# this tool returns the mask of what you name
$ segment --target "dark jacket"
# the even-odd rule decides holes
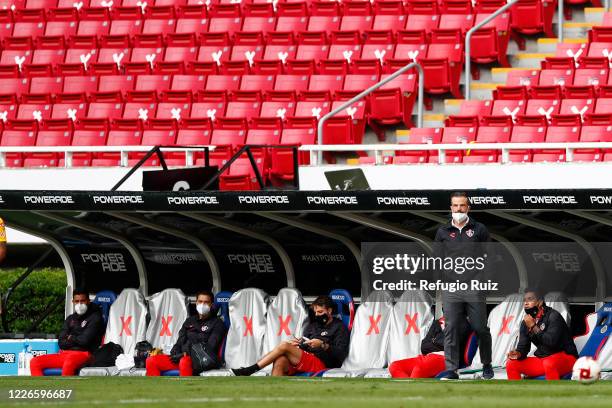
[[[444,351],[444,331],[436,318],[433,322],[421,344],[421,354],[426,355],[435,352]],[[464,320],[462,320],[459,334],[460,344],[460,350],[464,350],[471,331],[469,324]]]
[[[185,353],[189,353],[193,344],[205,343],[207,350],[211,353],[217,353],[223,341],[226,331],[225,326],[221,320],[212,312],[205,319],[200,319],[198,314],[187,318],[180,329],[178,338],[170,353],[172,355]]]
[[[61,350],[87,351],[92,352],[100,346],[105,330],[105,326],[100,308],[97,304],[90,303],[85,314],[81,315],[74,313],[67,317],[60,332],[58,340],[59,346]]]
[[[486,243],[491,241],[488,230],[483,224],[476,221],[469,215],[468,221],[464,227],[460,230],[452,224],[452,221],[439,227],[435,236],[433,252],[434,256],[439,257],[462,258],[469,257],[474,259],[483,257],[483,262],[486,266],[486,258],[484,256],[488,249]],[[448,270],[444,271],[437,271],[441,274],[437,277],[441,279],[447,278],[451,281],[457,280],[466,281],[473,279],[481,278],[485,268],[478,269],[472,268],[472,270],[467,270],[459,274],[453,272]]]
[[[330,345],[327,350],[306,348],[313,354],[323,362],[327,368],[337,368],[341,366],[349,351],[349,332],[341,320],[334,318],[325,325],[315,322],[310,322],[304,330],[303,337],[310,339],[319,339]]]
[[[544,305],[544,313],[540,319],[536,320],[536,325],[541,330],[538,333],[530,332],[524,322],[521,322],[519,340],[517,351],[521,352],[520,360],[525,359],[531,348],[531,342],[537,347],[535,354],[536,357],[546,357],[559,352],[563,352],[578,357],[578,353],[569,329],[564,319],[560,313],[551,307]]]

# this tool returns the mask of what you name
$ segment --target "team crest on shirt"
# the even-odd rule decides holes
[[[466,231],[466,235],[471,238],[472,236],[473,238],[474,233],[473,229],[470,229]]]
[[[608,329],[608,327],[609,326],[606,325],[602,326],[602,327],[600,331],[601,334],[605,334]]]
[[[87,320],[85,320],[81,323],[81,327],[84,328],[86,326],[87,322]]]
[[[540,330],[544,331],[546,326],[544,323],[541,323],[539,326]]]
[[[208,330],[208,326],[204,325],[206,326],[202,326],[201,331],[204,332],[207,330]]]
[[[328,332],[326,331],[322,331],[320,335],[323,336],[327,336],[328,334]]]
[[[457,238],[456,237],[456,233],[454,232],[452,232],[448,235],[453,239]]]

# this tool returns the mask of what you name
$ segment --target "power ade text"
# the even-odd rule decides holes
[[[94,204],[143,204],[144,200],[142,196],[136,196],[119,195],[115,196],[93,196],[93,200]]]
[[[256,273],[274,273],[274,267],[271,256],[267,254],[228,254],[228,259],[231,264],[236,264],[247,265],[249,269],[249,272]]]
[[[612,196],[590,196],[590,201],[591,203],[604,204],[612,205]],[[0,199],[1,201],[1,196]]]
[[[73,196],[24,196],[24,202],[27,204],[74,204]]]
[[[324,205],[358,205],[358,201],[356,196],[338,197],[327,197],[311,196],[307,196],[307,204]]]
[[[219,204],[218,200],[216,196],[208,196],[204,197],[167,197],[168,204],[173,205],[217,205]]]
[[[474,196],[469,198],[470,204],[475,205],[503,205],[507,204],[503,196]]]
[[[410,205],[425,206],[429,206],[430,203],[427,197],[377,197],[377,204],[392,205]]]
[[[523,196],[524,203],[529,204],[578,204],[577,200],[576,200],[575,196]]]
[[[239,203],[244,204],[289,204],[289,197],[284,195],[277,196],[238,196]]]
[[[110,253],[102,254],[93,253],[89,254],[81,254],[82,261],[85,263],[99,264],[104,272],[123,272],[127,271],[123,254],[119,253]]]

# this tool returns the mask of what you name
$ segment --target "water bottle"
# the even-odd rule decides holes
[[[24,343],[23,349],[18,356],[18,376],[31,376],[30,366],[30,362],[33,356],[31,352],[31,348],[28,343]]]

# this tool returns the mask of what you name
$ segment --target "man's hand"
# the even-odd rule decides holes
[[[511,360],[516,360],[520,358],[521,357],[521,353],[520,352],[516,350],[512,350],[507,354],[507,358]]]
[[[322,340],[318,339],[312,339],[310,340],[305,342],[305,344],[309,345],[311,348],[316,349],[320,348],[322,347],[324,343]]]
[[[291,345],[295,346],[299,346],[301,342],[301,340],[296,338],[292,338],[285,341]]]
[[[525,323],[528,329],[530,329],[537,324],[535,320],[531,315],[525,314],[523,320]]]
[[[180,361],[183,356],[187,354],[185,353],[175,353],[170,356],[171,361],[175,364],[179,364]]]

